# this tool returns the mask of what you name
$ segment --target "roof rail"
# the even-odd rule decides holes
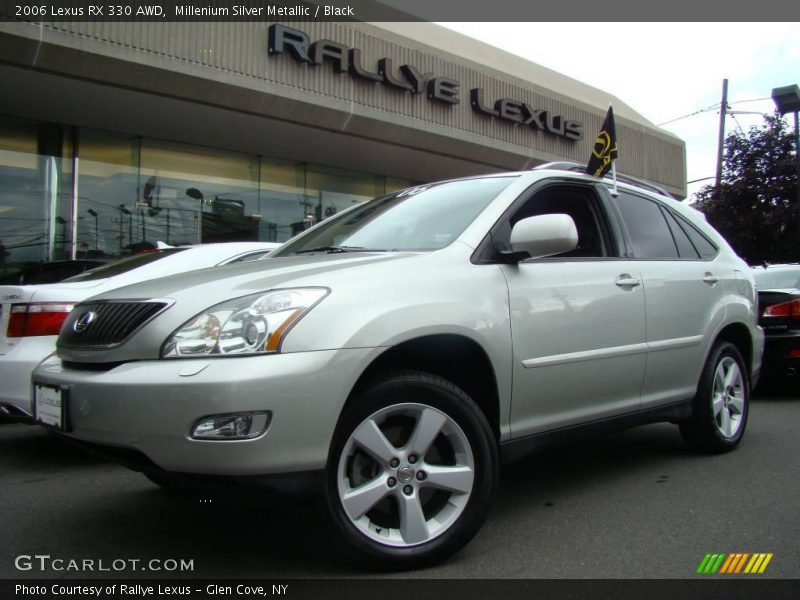
[[[672,195],[662,188],[648,182],[633,177],[628,175],[617,173],[617,180],[636,187],[642,188],[669,198],[675,199]],[[551,162],[536,166],[531,170],[542,170],[546,169],[553,170],[560,170],[585,173],[586,169],[585,165],[573,162],[565,161],[559,161],[557,162]],[[606,175],[603,179],[610,180]]]

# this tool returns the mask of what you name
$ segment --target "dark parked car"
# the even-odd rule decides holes
[[[0,280],[0,285],[23,285],[55,283],[83,272],[105,264],[105,262],[96,260],[64,260],[32,265],[21,270],[4,276]]]
[[[785,384],[800,376],[800,264],[785,264],[783,265],[768,265],[752,268],[758,290],[759,308],[759,322],[765,333],[765,346],[761,379],[765,386]]]

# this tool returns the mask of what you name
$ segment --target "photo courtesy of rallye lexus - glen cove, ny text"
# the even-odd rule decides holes
[[[360,50],[381,37],[368,25],[355,25],[363,41],[346,44],[338,23],[302,25],[330,36],[309,35],[298,26],[275,24],[256,31],[258,69],[297,94],[309,90],[308,105],[257,102],[263,92],[239,87],[235,93],[173,100],[181,110],[167,115],[171,101],[108,86],[96,91],[105,103],[119,97],[122,116],[146,111],[167,141],[141,135],[133,142],[142,159],[131,167],[149,187],[130,186],[141,209],[141,228],[208,241],[235,222],[238,234],[282,244],[260,260],[241,261],[139,281],[80,300],[63,319],[54,350],[31,374],[32,419],[49,432],[123,463],[167,490],[201,489],[224,481],[320,495],[344,552],[358,564],[408,570],[443,561],[465,546],[487,520],[497,491],[501,464],[566,439],[656,422],[674,423],[691,449],[711,455],[735,450],[745,434],[751,390],[759,378],[764,336],[757,324],[756,291],[750,269],[701,213],[673,197],[684,186],[683,147],[667,134],[640,127],[623,104],[619,123],[598,90],[584,89],[587,102],[571,104],[490,79],[498,75],[437,59],[401,62],[388,43],[365,59]],[[206,194],[176,178],[177,156],[201,155],[171,122],[212,114],[214,101],[243,102],[283,113],[267,118],[220,111],[219,144],[252,143],[246,160],[262,169],[258,181],[238,196],[219,190]],[[74,228],[95,246],[116,249],[139,236],[119,205],[117,184],[112,216],[120,220],[109,243],[85,219]],[[363,161],[366,176],[372,199],[337,186],[344,161]],[[358,103],[396,103],[394,111],[366,109],[331,128],[334,110]],[[137,66],[135,76],[141,87],[162,85],[163,78]],[[264,138],[285,155],[281,163],[257,152]],[[229,183],[238,154],[223,150],[226,169],[218,178]],[[87,175],[74,203],[103,188]],[[630,151],[634,174],[617,172],[616,160]],[[207,183],[218,161],[205,159],[198,181]],[[313,86],[329,86],[337,93],[321,100]],[[517,138],[540,144],[513,154]],[[2,330],[7,331],[12,306],[4,300]],[[674,161],[638,161],[648,151]],[[89,132],[74,156],[93,149]],[[648,170],[659,171],[659,186],[644,180]],[[288,144],[300,134],[308,136],[304,149]],[[121,86],[129,73],[121,65],[114,75]],[[408,133],[421,113],[426,126]],[[281,215],[279,206],[303,212]],[[157,171],[149,157],[165,161]],[[114,160],[130,155],[127,144]],[[157,69],[174,68],[177,58]],[[106,146],[117,142],[104,132]]]
[[[598,177],[609,165],[598,164],[591,174],[562,165],[414,186],[353,207],[297,236],[261,260],[152,280],[96,296],[76,306],[62,325],[55,354],[34,371],[35,419],[59,433],[128,462],[166,489],[205,475],[318,482],[341,538],[361,560],[401,569],[442,560],[469,542],[485,520],[497,488],[500,458],[526,452],[562,431],[616,421],[622,426],[659,421],[675,421],[689,445],[707,453],[733,450],[744,434],[751,386],[757,378],[764,336],[755,323],[755,290],[746,266],[698,213],[650,186]],[[609,159],[615,152],[612,111],[599,142]]]

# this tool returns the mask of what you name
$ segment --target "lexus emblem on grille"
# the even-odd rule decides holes
[[[86,311],[75,321],[72,328],[75,333],[80,333],[86,330],[88,326],[92,323],[97,314],[92,311]]]

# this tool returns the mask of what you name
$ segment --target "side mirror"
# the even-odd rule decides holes
[[[574,250],[578,243],[578,233],[573,219],[565,214],[545,214],[522,219],[513,226],[510,237],[510,244],[514,253],[527,253],[530,258],[541,258]]]

